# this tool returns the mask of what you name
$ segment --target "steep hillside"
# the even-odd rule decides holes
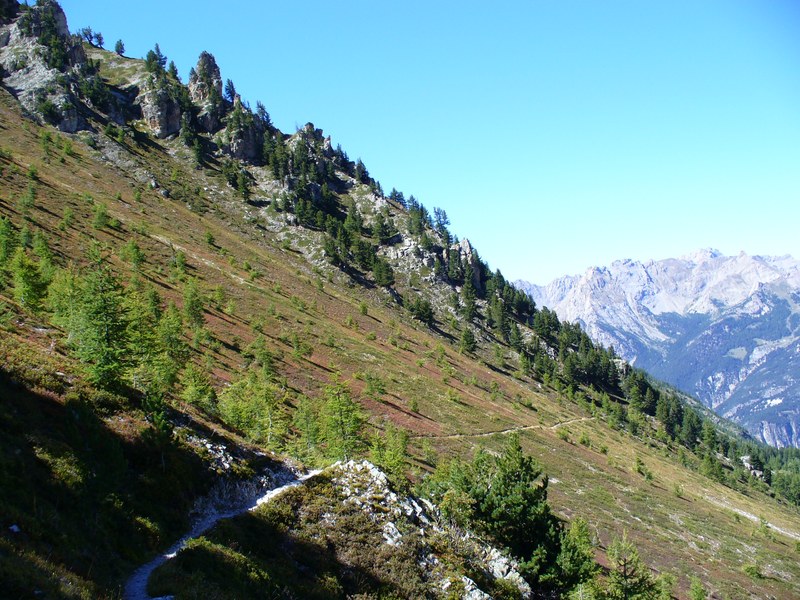
[[[595,341],[615,348],[622,357],[649,371],[655,376],[693,394],[720,414],[746,427],[756,438],[778,447],[800,445],[800,390],[796,374],[799,334],[800,264],[790,257],[723,256],[714,251],[702,251],[683,258],[649,262],[619,261],[607,268],[591,269],[581,276],[562,278],[546,286],[521,285],[539,304],[552,308],[563,319],[580,323]]]
[[[2,3],[0,119],[0,307],[0,596],[15,598],[120,598],[131,575],[172,546],[218,503],[229,514],[152,572],[148,593],[193,597],[487,597],[544,597],[614,593],[622,587],[620,559],[642,556],[637,582],[651,594],[686,596],[691,588],[730,598],[800,596],[800,483],[795,454],[774,451],[728,432],[672,391],[658,386],[514,287],[447,229],[446,216],[396,191],[386,195],[361,161],[353,161],[310,123],[288,136],[271,125],[266,109],[223,94],[217,61],[204,52],[184,86],[157,47],[143,60],[127,58],[69,36],[57,3],[42,2],[17,14]],[[313,466],[326,471],[249,512],[238,506]],[[334,462],[369,456],[389,477],[360,463],[329,469]]]

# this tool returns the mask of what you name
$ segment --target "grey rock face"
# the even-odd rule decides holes
[[[181,124],[181,110],[177,101],[172,98],[167,88],[150,80],[135,101],[141,106],[142,117],[153,134],[157,137],[162,139],[179,132]]]
[[[256,162],[261,158],[263,143],[263,132],[251,111],[243,106],[238,95],[234,103],[234,108],[227,117],[227,124],[220,138],[222,147],[225,153],[235,158],[248,162]]]
[[[333,468],[333,484],[339,489],[345,503],[351,503],[366,511],[371,518],[381,524],[385,543],[392,546],[401,546],[404,542],[403,530],[413,529],[419,532],[424,541],[437,534],[458,541],[459,546],[469,552],[475,564],[482,569],[487,577],[497,580],[504,580],[515,588],[520,598],[527,599],[532,597],[532,590],[519,572],[519,564],[496,548],[485,544],[468,532],[455,530],[442,519],[437,508],[427,500],[410,496],[402,497],[392,490],[386,476],[380,469],[367,461],[352,461],[336,463]],[[425,547],[417,563],[427,571],[427,579],[436,587],[445,592],[458,582],[463,588],[462,600],[484,600],[492,597],[479,588],[476,582],[462,575],[457,581],[439,568],[440,562],[432,548]]]
[[[74,132],[86,127],[86,121],[79,110],[79,102],[73,90],[75,78],[75,68],[85,64],[86,56],[81,44],[70,35],[65,14],[57,4],[52,2],[41,2],[28,10],[25,15],[0,27],[0,73],[3,77],[3,84],[19,101],[28,113],[58,126],[62,131]],[[66,60],[62,71],[48,65],[45,59],[47,51],[38,38],[44,31],[46,22],[51,23],[66,52]],[[0,6],[0,14],[4,14],[4,8]]]
[[[472,268],[473,276],[473,284],[476,289],[480,289],[481,283],[480,281],[479,258],[473,250],[469,241],[467,238],[463,238],[455,248],[459,251],[463,265],[468,265]]]
[[[205,51],[200,54],[197,65],[190,74],[188,85],[189,94],[192,101],[201,109],[197,117],[198,123],[202,130],[211,133],[217,132],[222,127],[222,118],[224,114],[224,105],[222,101],[222,83],[220,70],[213,55]]]
[[[190,75],[188,85],[190,96],[194,103],[201,106],[211,101],[213,96],[222,97],[222,83],[220,70],[213,55],[207,52],[203,51],[200,55],[194,70]]]

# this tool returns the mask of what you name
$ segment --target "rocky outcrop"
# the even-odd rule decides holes
[[[168,86],[156,78],[151,78],[135,101],[141,108],[142,117],[153,134],[157,137],[162,139],[179,132],[181,125],[181,110],[180,106],[170,93]]]
[[[468,555],[470,564],[478,566],[487,579],[504,580],[516,589],[521,599],[531,598],[532,590],[520,574],[518,562],[504,555],[499,549],[486,544],[470,533],[455,529],[442,518],[437,508],[429,501],[411,496],[401,496],[392,490],[385,474],[377,467],[367,461],[350,461],[332,466],[332,483],[339,489],[345,503],[351,503],[368,513],[371,519],[382,526],[384,543],[394,546],[402,545],[406,532],[415,531],[425,540],[433,540],[438,536],[445,541],[447,546],[458,546],[463,554]],[[455,578],[445,567],[429,542],[419,558],[419,565],[427,570],[427,580],[444,593],[460,588],[462,600],[482,600],[492,598],[476,582],[464,575]]]
[[[458,251],[460,255],[462,265],[471,267],[472,271],[473,284],[476,290],[481,289],[480,271],[480,262],[477,253],[473,250],[469,241],[466,237],[459,241],[459,243],[453,246],[453,249]]]
[[[0,27],[0,73],[3,77],[2,83],[20,102],[29,114],[56,126],[63,131],[74,132],[87,126],[79,108],[80,104],[75,93],[78,70],[87,60],[81,43],[70,35],[65,14],[57,3],[50,1],[42,1],[20,13],[16,19]],[[0,9],[0,15],[12,14],[4,2]]]
[[[264,136],[264,132],[260,122],[251,111],[242,105],[241,99],[237,96],[234,102],[234,108],[228,116],[226,127],[220,138],[223,151],[234,158],[252,163],[261,161]]]
[[[224,104],[222,98],[222,83],[220,70],[213,55],[204,50],[199,56],[197,64],[190,72],[188,83],[189,95],[193,103],[199,107],[197,118],[198,124],[202,130],[211,133],[217,132],[221,127],[224,114]]]

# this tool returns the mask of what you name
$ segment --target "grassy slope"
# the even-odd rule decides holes
[[[465,453],[478,444],[496,448],[503,441],[502,431],[521,427],[525,446],[537,456],[553,479],[550,487],[552,503],[560,514],[586,516],[604,544],[625,528],[653,567],[678,571],[682,590],[688,589],[688,574],[696,573],[713,589],[733,597],[747,597],[744,589],[786,598],[800,595],[800,574],[794,540],[779,534],[766,534],[745,518],[734,519],[734,509],[758,515],[785,529],[800,532],[799,512],[755,491],[748,497],[718,485],[679,465],[674,448],[651,447],[616,431],[575,403],[537,382],[511,378],[512,364],[500,365],[489,352],[480,360],[458,354],[450,343],[411,322],[382,291],[351,287],[342,275],[326,266],[312,267],[299,250],[310,245],[312,236],[293,229],[283,242],[266,228],[270,218],[244,208],[220,178],[193,169],[178,144],[128,137],[121,145],[105,138],[106,154],[120,156],[119,167],[98,159],[100,154],[74,139],[75,156],[54,151],[45,163],[37,126],[22,120],[13,100],[4,91],[0,93],[1,144],[13,154],[5,163],[0,194],[0,211],[21,227],[23,220],[13,200],[27,188],[25,173],[31,163],[39,169],[38,195],[29,226],[46,230],[61,265],[71,258],[80,262],[90,238],[97,238],[115,254],[127,239],[134,238],[146,254],[145,276],[157,284],[163,296],[179,301],[181,285],[171,274],[168,264],[175,248],[186,251],[190,273],[208,294],[219,285],[225,292],[224,310],[211,306],[206,314],[208,325],[220,343],[200,348],[194,358],[212,366],[216,385],[221,386],[248,363],[239,350],[255,339],[254,323],[258,323],[277,358],[277,370],[296,391],[315,396],[334,370],[340,370],[358,395],[365,385],[357,376],[368,372],[382,378],[387,392],[379,398],[361,398],[377,428],[386,418],[412,431],[415,452],[421,458],[424,439],[442,454]],[[98,232],[90,227],[92,207],[85,194],[105,204],[122,225]],[[136,409],[121,409],[122,420],[131,422],[128,433],[111,428],[108,435],[135,440],[144,425]],[[56,227],[68,205],[75,213],[75,225],[62,232]],[[753,582],[740,569],[753,562],[767,577]],[[634,471],[636,455],[655,474],[650,482]],[[4,521],[2,542],[8,548],[16,542]],[[307,357],[293,350],[299,340],[313,348]],[[66,359],[55,368],[71,373],[78,369]],[[18,341],[23,345],[33,328],[22,325]],[[64,558],[65,570],[88,571]],[[577,443],[582,431],[591,439],[591,448]],[[50,399],[56,410],[64,410],[64,397]],[[189,209],[187,204],[208,206],[205,215]],[[160,184],[159,190],[145,185],[151,174]],[[214,247],[205,242],[206,230],[216,238]],[[359,312],[362,299],[368,303],[368,315]],[[126,267],[114,257],[119,272],[126,273]],[[21,407],[35,400],[20,396]],[[569,441],[564,440],[558,429],[568,430]],[[171,192],[169,200],[160,194],[165,187]],[[155,544],[165,545],[167,531]],[[416,467],[427,468],[420,458]]]

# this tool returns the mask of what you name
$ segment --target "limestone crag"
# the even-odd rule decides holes
[[[67,132],[73,132],[86,127],[86,122],[78,108],[79,104],[75,92],[76,71],[86,63],[86,55],[80,42],[69,34],[66,17],[58,3],[44,1],[27,9],[15,20],[0,27],[0,72],[2,83],[20,102],[29,114],[36,115]],[[59,41],[57,55],[51,47],[43,45],[41,36],[55,36]],[[0,16],[13,14],[4,5],[0,10]]]
[[[479,258],[477,254],[472,248],[468,238],[463,238],[451,248],[459,252],[462,264],[466,267],[468,265],[472,270],[473,284],[477,290],[481,288]]]
[[[227,126],[220,136],[221,146],[224,152],[234,158],[251,163],[257,162],[261,159],[264,135],[260,120],[255,118],[252,112],[242,105],[240,97],[236,96],[233,109],[227,117]]]
[[[166,86],[162,85],[155,79],[151,79],[146,84],[135,101],[141,108],[142,117],[153,134],[158,138],[162,139],[179,132],[181,125],[181,109],[179,104],[172,96]]]
[[[346,503],[352,503],[368,513],[371,519],[381,524],[385,543],[394,546],[403,544],[404,532],[417,531],[425,541],[438,536],[451,540],[458,540],[458,546],[470,554],[472,565],[478,565],[487,578],[506,581],[518,590],[519,598],[531,598],[532,591],[519,572],[519,565],[496,548],[482,542],[471,533],[455,529],[442,518],[437,508],[427,500],[410,496],[402,497],[392,490],[385,474],[377,467],[366,460],[337,463],[332,467],[333,472],[332,483],[337,486]],[[463,589],[462,600],[483,600],[491,598],[474,580],[462,575],[454,580],[452,574],[447,574],[429,542],[418,563],[427,570],[429,579],[440,589],[445,592],[456,584]]]
[[[621,260],[604,267],[591,268],[581,275],[560,278],[543,287],[517,281],[520,287],[530,293],[538,305],[554,309],[562,321],[578,322],[597,343],[614,347],[620,357],[644,369],[657,378],[693,394],[716,413],[738,423],[763,442],[780,447],[800,445],[800,286],[800,262],[790,256],[726,256],[713,249],[704,249],[683,257],[648,261]]]
[[[222,98],[222,84],[221,73],[214,56],[204,50],[200,55],[196,66],[190,72],[188,83],[189,95],[193,103],[198,106],[197,122],[202,130],[211,133],[217,132],[221,127],[224,114],[224,104]]]

